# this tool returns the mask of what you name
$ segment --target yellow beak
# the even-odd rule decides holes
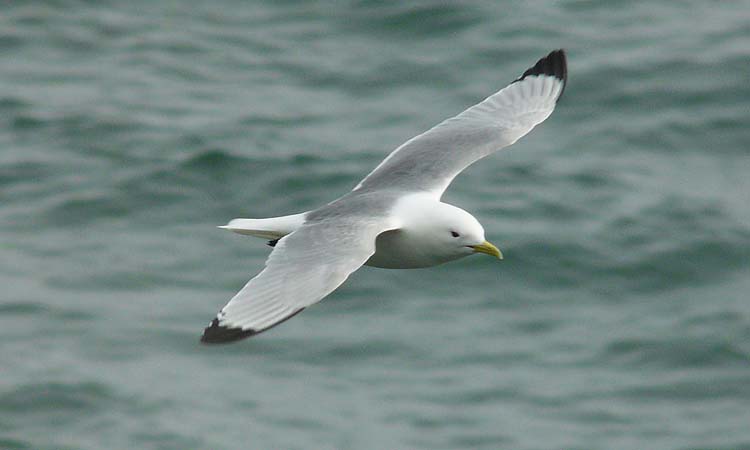
[[[488,241],[484,241],[481,245],[469,246],[474,249],[475,252],[482,253],[497,257],[499,259],[503,259],[503,256],[500,250],[494,245]]]

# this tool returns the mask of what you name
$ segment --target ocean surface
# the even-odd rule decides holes
[[[0,24],[0,450],[93,449],[626,449],[750,450],[750,1],[348,1],[320,2],[35,0],[2,3]],[[278,216],[312,209],[345,193],[399,144],[503,87],[549,51],[562,47],[569,53],[569,85],[553,116],[520,142],[468,169],[454,182],[444,199],[473,213],[505,255],[504,262],[477,256],[429,269],[402,271],[363,268],[323,302],[261,336],[229,346],[201,346],[198,337],[213,316],[261,267],[270,249],[265,242],[216,229],[232,218]]]

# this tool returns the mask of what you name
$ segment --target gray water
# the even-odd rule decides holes
[[[41,1],[5,2],[0,13],[0,447],[4,449],[642,449],[750,449],[750,1],[337,2]],[[444,199],[473,213],[505,254],[504,262],[476,256],[431,269],[405,271],[362,268],[329,298],[266,334],[231,346],[207,347],[197,343],[203,327],[237,290],[261,268],[269,249],[263,242],[214,228],[233,218],[283,215],[314,208],[348,191],[397,145],[503,87],[546,53],[561,46],[568,51],[570,79],[564,97],[552,117],[516,145],[473,166],[455,181]]]

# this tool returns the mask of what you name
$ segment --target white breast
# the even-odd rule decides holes
[[[431,267],[466,256],[462,254],[447,254],[439,248],[432,246],[420,239],[401,230],[395,230],[381,233],[376,240],[376,253],[364,264],[369,266],[392,269],[406,269]]]

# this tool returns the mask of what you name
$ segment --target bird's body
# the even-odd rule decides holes
[[[550,115],[565,86],[567,71],[564,51],[558,49],[541,60],[510,85],[477,105],[410,140],[395,150],[350,192],[320,208],[304,213],[268,219],[233,219],[224,229],[269,240],[274,247],[264,270],[249,282],[220,312],[204,332],[202,341],[208,343],[230,342],[259,333],[291,317],[336,289],[350,274],[362,265],[386,268],[417,268],[434,266],[478,252],[503,257],[498,249],[485,240],[485,232],[479,221],[463,209],[441,202],[440,197],[455,176],[471,164],[497,150],[513,143]]]
[[[464,247],[458,247],[459,251],[449,253],[441,239],[432,239],[433,233],[426,233],[433,225],[445,223],[443,217],[451,215],[463,216],[467,223],[475,222],[474,226],[475,230],[481,230],[480,242],[484,241],[484,231],[476,219],[467,212],[455,206],[437,201],[426,195],[418,193],[409,196],[389,198],[385,195],[378,198],[383,203],[382,217],[401,217],[399,228],[393,230],[385,231],[377,236],[375,253],[363,264],[368,266],[391,269],[403,269],[431,267],[472,254],[473,250],[464,251]],[[270,240],[274,246],[279,239],[301,227],[306,222],[310,212],[300,214],[264,219],[235,219],[226,226],[220,227],[242,234],[251,235]],[[365,198],[357,199],[358,193],[352,193],[316,211],[309,220],[330,220],[337,217],[337,202],[342,202],[348,207],[354,202],[362,202],[372,206],[372,200]],[[433,234],[440,236],[447,234],[440,229]],[[369,217],[378,215],[375,210],[369,210]],[[456,239],[450,234],[451,240]]]

